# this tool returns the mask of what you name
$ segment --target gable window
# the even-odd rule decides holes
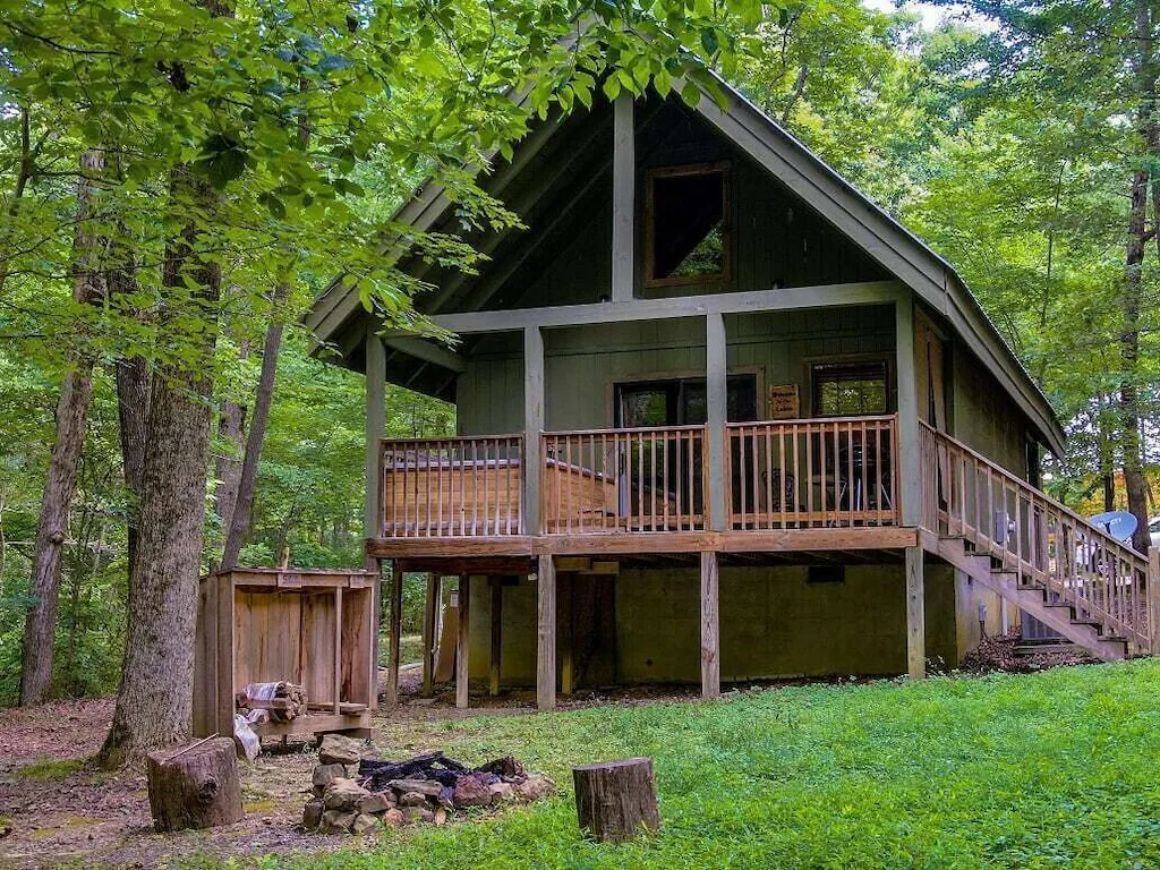
[[[824,363],[814,365],[811,370],[811,378],[813,394],[813,414],[818,417],[875,415],[888,413],[888,375],[886,362],[881,360],[855,363]]]
[[[728,163],[714,163],[649,169],[646,180],[645,229],[646,241],[645,286],[652,287],[729,281],[731,268],[730,193],[730,173]]]

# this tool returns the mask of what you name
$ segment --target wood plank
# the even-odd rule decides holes
[[[537,639],[537,707],[541,710],[554,709],[556,701],[556,579],[553,556],[539,556],[537,579],[538,626]]]
[[[1150,547],[1148,554],[1147,587],[1148,597],[1149,628],[1151,633],[1151,654],[1160,656],[1160,547]]]
[[[396,563],[392,568],[389,590],[388,667],[386,691],[386,701],[388,706],[396,706],[399,702],[398,684],[401,648],[403,597],[403,572]]]
[[[342,682],[342,636],[343,614],[343,589],[337,587],[334,591],[334,642],[333,665],[334,681],[333,712],[337,715],[340,709]]]
[[[630,300],[633,296],[635,276],[634,241],[635,229],[635,146],[634,98],[631,93],[624,92],[614,101],[613,178],[612,207],[613,211],[611,249],[612,253],[611,298],[618,302]]]
[[[702,552],[701,557],[700,636],[700,650],[702,697],[707,698],[719,697],[720,692],[719,604],[719,566],[717,552]]]
[[[595,324],[705,316],[710,313],[731,314],[752,312],[779,311],[887,304],[905,298],[906,288],[900,281],[857,282],[655,299],[640,299],[520,309],[479,311],[431,316],[431,320],[441,327],[457,333],[466,334],[516,331],[531,327],[550,328]]]
[[[364,513],[364,534],[367,539],[379,536],[382,521],[381,508],[381,443],[385,430],[385,415],[386,375],[385,348],[372,323],[368,327],[365,339],[366,369],[365,388],[366,417],[365,422],[365,471],[366,489]]]
[[[533,536],[540,534],[542,517],[541,504],[541,480],[543,475],[542,434],[544,427],[544,342],[541,330],[537,327],[528,327],[524,331],[524,453],[523,474],[524,492],[522,516],[524,533]]]
[[[500,684],[502,648],[503,590],[503,578],[496,576],[488,577],[491,595],[490,608],[490,623],[491,627],[490,642],[489,671],[489,696],[498,696]]]
[[[709,499],[710,528],[716,531],[727,529],[728,519],[726,493],[726,459],[725,426],[727,419],[727,341],[723,314],[711,313],[706,316],[706,397],[707,413],[706,436],[708,442],[706,456]]]
[[[235,681],[235,653],[234,622],[235,592],[232,578],[227,575],[219,580],[216,591],[217,669],[217,701],[215,731],[223,735],[233,735],[233,718],[235,711],[235,695],[238,688]]]
[[[457,638],[456,649],[455,682],[456,708],[467,709],[469,705],[469,637],[470,615],[470,575],[464,574],[459,577]]]
[[[916,546],[905,549],[905,583],[907,642],[907,671],[910,678],[920,679],[925,677],[925,651],[924,576],[924,551],[922,547]]]

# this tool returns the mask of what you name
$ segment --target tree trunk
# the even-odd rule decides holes
[[[240,821],[244,816],[234,740],[226,736],[195,742],[182,749],[151,753],[148,757],[148,790],[151,810],[156,830],[162,832],[192,828],[203,829]]]
[[[1121,306],[1122,327],[1119,340],[1121,365],[1120,402],[1124,477],[1129,511],[1136,517],[1138,524],[1132,543],[1139,552],[1147,552],[1149,545],[1147,497],[1140,432],[1140,411],[1138,390],[1140,319],[1143,290],[1143,265],[1148,238],[1147,211],[1150,171],[1143,165],[1132,173],[1130,189],[1127,244]],[[1133,64],[1140,101],[1137,124],[1142,143],[1141,165],[1160,156],[1160,125],[1156,117],[1156,69],[1152,31],[1152,14],[1149,0],[1136,0],[1136,37],[1137,55]],[[1160,219],[1160,215],[1153,215],[1154,225]]]
[[[597,842],[621,842],[634,839],[645,829],[657,830],[660,824],[652,762],[648,757],[623,760],[577,767],[573,769],[575,791],[579,827]]]
[[[222,568],[228,570],[236,566],[241,550],[249,536],[258,469],[274,391],[278,359],[283,332],[283,326],[275,313],[267,329],[264,342],[261,371],[251,418],[246,438],[246,444],[236,492],[236,502],[232,512],[222,559]],[[289,289],[287,285],[281,283],[274,292],[275,312],[278,302],[284,299]]]
[[[163,286],[171,290],[159,316],[176,324],[191,316],[202,321],[192,353],[197,358],[155,369],[152,377],[138,543],[131,571],[125,658],[112,726],[99,759],[104,766],[117,766],[149,750],[185,739],[190,729],[196,599],[204,526],[204,504],[211,421],[212,381],[209,374],[216,337],[216,313],[221,284],[219,266],[198,256],[203,237],[200,222],[188,224],[166,251]],[[190,203],[210,221],[218,206],[218,195],[185,167],[177,168],[171,178],[172,201]],[[187,277],[198,290],[186,297]]]
[[[239,404],[225,399],[221,405],[218,429],[218,434],[227,445],[228,453],[224,452],[217,456],[215,464],[215,476],[217,481],[214,491],[214,506],[223,532],[228,533],[237,503],[239,487],[242,471],[242,458],[245,440],[245,409]],[[239,358],[245,360],[248,354],[243,352]]]
[[[145,453],[147,439],[151,386],[150,370],[147,361],[141,357],[117,359],[115,375],[118,403],[119,431],[124,477],[130,498],[127,520],[127,555],[131,573],[135,560],[140,532],[140,508],[143,496]]]
[[[92,390],[92,355],[83,349],[73,359],[62,383],[56,410],[56,434],[42,500],[34,553],[30,589],[32,601],[25,618],[20,701],[24,706],[46,700],[51,687],[56,620],[61,572],[61,552],[66,536]],[[81,174],[77,191],[77,226],[74,242],[74,299],[81,303],[90,303],[103,296],[104,284],[99,265],[101,241],[91,229],[93,185],[85,176],[99,174],[105,165],[102,152],[90,149],[80,157]]]

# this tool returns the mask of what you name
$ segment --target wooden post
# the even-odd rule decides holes
[[[1151,654],[1160,656],[1160,547],[1150,547],[1148,555],[1147,592],[1148,598],[1149,626],[1151,634]]]
[[[613,178],[613,210],[611,295],[614,302],[630,301],[633,297],[635,264],[634,252],[635,205],[634,97],[625,91],[614,101]]]
[[[535,536],[540,534],[542,514],[541,507],[541,482],[543,467],[541,436],[544,426],[544,345],[542,333],[538,327],[526,327],[524,331],[524,389],[525,393],[524,460],[523,467],[524,487],[523,514],[525,534]]]
[[[621,842],[634,839],[645,829],[656,831],[660,825],[656,796],[656,787],[651,760],[647,758],[634,758],[625,760],[581,766],[573,769],[575,793],[579,826],[591,838],[599,842]]]
[[[428,573],[427,577],[423,632],[423,654],[422,665],[423,671],[421,697],[428,698],[434,695],[434,680],[435,658],[438,641],[438,611],[441,605],[441,596],[440,592],[441,578],[437,573]]]
[[[341,709],[342,667],[343,589],[337,586],[334,590],[334,612],[333,665],[333,714],[338,715]]]
[[[365,425],[365,473],[364,536],[367,540],[381,536],[382,528],[382,440],[385,434],[386,416],[386,378],[385,347],[373,324],[368,327],[365,338],[365,356],[366,362],[365,393],[366,414]],[[367,555],[364,568],[375,575],[372,597],[372,647],[371,690],[372,706],[376,706],[379,694],[378,679],[381,585],[381,562]]]
[[[706,389],[707,423],[708,508],[710,516],[709,528],[718,531],[725,531],[727,524],[725,485],[726,463],[725,426],[727,415],[727,345],[723,314],[711,313],[706,316]]]
[[[388,707],[398,705],[398,684],[401,649],[402,614],[403,604],[403,573],[400,567],[400,563],[396,561],[392,564],[390,590],[389,637],[389,656],[386,694]]]
[[[895,304],[897,409],[898,419],[898,449],[900,461],[895,464],[897,469],[902,525],[917,528],[922,522],[922,465],[920,461],[919,400],[915,364],[913,298],[909,293]]]
[[[555,568],[553,557],[549,555],[540,555],[538,559],[537,590],[538,608],[537,679],[537,705],[540,710],[554,709],[556,701],[556,587]]]
[[[470,577],[463,573],[459,578],[457,642],[456,647],[456,708],[467,709],[469,705],[469,634],[470,612]]]
[[[700,649],[702,684],[702,698],[712,698],[720,695],[719,629],[719,565],[717,552],[701,552],[701,589],[700,602],[701,624],[701,645]]]
[[[491,627],[489,669],[489,695],[495,697],[499,692],[501,669],[502,639],[502,621],[503,577],[492,575],[489,579],[491,593],[490,612]]]
[[[574,689],[574,586],[577,575],[573,573],[559,575],[558,580],[559,603],[561,608],[560,621],[562,627],[560,677],[560,691],[563,696],[572,696]]]
[[[921,546],[905,548],[905,584],[907,639],[907,671],[910,678],[920,679],[925,677],[925,627],[924,604],[924,552]]]
[[[171,748],[152,753],[147,758],[147,776],[150,807],[156,830],[162,832],[192,828],[201,829],[238,822],[244,817],[234,738],[222,736],[197,741],[175,751]]]

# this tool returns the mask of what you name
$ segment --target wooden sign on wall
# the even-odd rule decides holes
[[[800,417],[800,406],[798,384],[785,384],[783,385],[774,385],[769,388],[769,416],[771,420],[794,419]]]

